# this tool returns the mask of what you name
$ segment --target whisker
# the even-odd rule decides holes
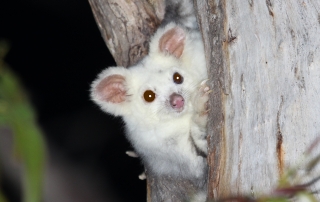
[[[185,89],[192,89],[190,90],[185,90],[181,93],[185,94],[183,96],[189,99],[190,98],[192,93],[195,91],[199,90],[201,86],[202,86],[204,81],[199,82],[195,81],[191,83],[186,86]]]

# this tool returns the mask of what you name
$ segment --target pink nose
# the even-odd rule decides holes
[[[184,105],[184,98],[180,95],[176,93],[174,93],[170,95],[170,104],[172,108],[177,110],[180,111],[183,109]]]

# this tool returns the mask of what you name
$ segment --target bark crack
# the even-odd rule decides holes
[[[278,165],[279,175],[281,176],[283,174],[284,166],[284,159],[283,142],[283,137],[280,124],[280,117],[284,101],[283,96],[282,94],[281,96],[281,100],[277,114],[277,135],[276,133],[277,140],[276,147],[277,157]]]
[[[228,33],[228,38],[227,42],[230,43],[237,39],[237,37],[235,36],[233,36],[231,28],[229,28]]]
[[[270,15],[273,17],[274,17],[274,14],[272,6],[271,0],[266,0],[266,4]]]

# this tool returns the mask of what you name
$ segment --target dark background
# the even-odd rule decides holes
[[[37,0],[13,1],[7,0],[0,3],[0,39],[6,39],[10,44],[10,50],[5,61],[18,76],[29,95],[31,101],[38,115],[38,121],[44,133],[48,145],[50,157],[49,170],[54,170],[63,180],[56,180],[54,186],[64,190],[64,194],[49,187],[49,195],[59,195],[64,199],[56,202],[91,201],[146,201],[145,181],[139,181],[138,176],[143,170],[139,160],[126,156],[125,152],[131,148],[123,133],[123,124],[120,118],[114,118],[102,112],[89,98],[89,92],[90,84],[104,67],[115,65],[101,36],[93,17],[89,3],[85,0]],[[5,192],[12,201],[20,201],[15,184],[10,183],[10,179],[4,179],[3,184]],[[64,198],[64,195],[70,195],[68,199]],[[59,179],[53,176],[48,179]]]

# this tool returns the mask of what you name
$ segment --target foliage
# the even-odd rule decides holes
[[[4,58],[8,50],[8,44],[0,40],[0,128],[6,127],[12,130],[14,142],[14,157],[21,163],[23,170],[23,189],[24,191],[23,202],[37,202],[41,201],[41,197],[45,158],[45,150],[44,141],[40,130],[36,123],[34,111],[30,105],[26,96],[14,74],[9,69],[4,62]],[[0,193],[0,202],[6,201]]]
[[[7,202],[7,201],[1,192],[0,193],[0,202]]]

